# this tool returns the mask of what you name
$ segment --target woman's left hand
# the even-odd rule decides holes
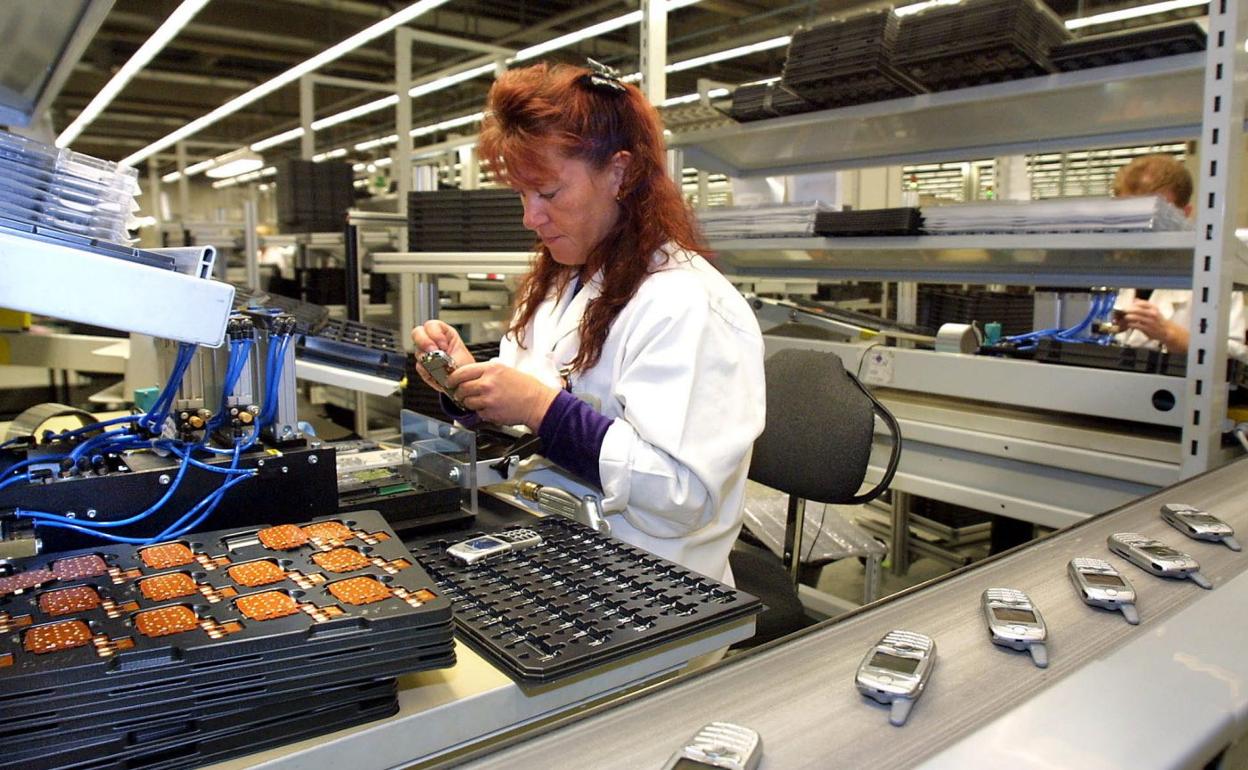
[[[494,361],[461,365],[450,375],[449,382],[454,389],[458,400],[466,407],[476,412],[482,419],[502,425],[524,424],[535,433],[539,430],[542,420],[558,394],[558,390],[544,384],[535,378],[516,369]]]

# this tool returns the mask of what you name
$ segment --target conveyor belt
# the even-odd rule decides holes
[[[1106,677],[1106,667],[1148,647],[1166,670],[1137,666],[1104,692],[1104,703],[1076,701],[1052,706],[1071,716],[1021,731],[1013,719],[1013,766],[1050,767],[1050,754],[1081,754],[1084,767],[1123,766],[1128,744],[1145,737],[1189,744],[1166,758],[1153,753],[1154,766],[1202,766],[1245,711],[1243,684],[1248,675],[1248,623],[1242,622],[1246,577],[1230,582],[1248,569],[1248,553],[1235,553],[1221,545],[1191,541],[1159,519],[1162,502],[1187,502],[1219,515],[1241,533],[1248,532],[1248,460],[1241,460],[1033,544],[896,596],[868,610],[815,628],[800,638],[733,659],[702,674],[596,710],[468,765],[483,768],[656,768],[703,724],[715,720],[738,722],[758,730],[764,742],[761,768],[906,767],[924,762],[1002,716],[1022,713],[1030,700],[1059,681],[1065,686]],[[855,669],[869,646],[894,627],[923,632],[935,637],[939,657],[930,685],[903,728],[889,726],[887,711],[860,696],[853,685]],[[980,610],[980,592],[997,586],[1024,589],[1042,611],[1050,632],[1050,667],[1038,669],[1027,655],[991,645]],[[1138,531],[1194,555],[1216,587],[1206,592],[1189,581],[1159,580],[1107,552],[1105,537],[1119,531]],[[1112,562],[1136,586],[1141,624],[1129,626],[1120,614],[1094,610],[1078,600],[1064,570],[1074,556],[1096,556]],[[1174,669],[1223,682],[1227,702],[1208,705],[1219,712],[1204,734],[1170,730],[1178,711],[1199,711],[1203,704],[1180,687],[1168,698],[1146,698],[1146,679],[1171,677]],[[1099,713],[1122,706],[1143,714],[1134,731],[1111,730],[1098,740],[1079,726],[1057,735],[1069,722],[1083,723],[1074,712]],[[990,731],[976,763],[1000,767],[1002,730]],[[1229,618],[1215,628],[1190,628],[1173,617],[1209,614]],[[1157,655],[1170,641],[1180,649]],[[1199,641],[1182,648],[1185,633]],[[1228,651],[1226,655],[1206,654],[1210,648]]]

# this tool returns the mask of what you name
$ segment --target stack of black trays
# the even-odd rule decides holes
[[[395,677],[403,673],[451,666],[455,662],[450,605],[376,512],[361,512],[299,526],[205,533],[154,546],[109,546],[18,561],[15,573],[0,579],[0,707],[0,767],[30,770],[57,768],[148,770],[192,767],[325,733],[396,713]]]
[[[1129,347],[1115,344],[1105,345],[1093,343],[1042,338],[1038,342],[1034,356],[1035,361],[1076,366],[1186,377],[1186,355],[1170,353],[1148,348]],[[1243,365],[1238,361],[1229,359],[1227,377],[1230,384],[1241,384],[1244,376]]]
[[[1041,75],[1055,71],[1049,59],[1050,49],[1070,38],[1062,21],[1040,0],[967,0],[959,5],[938,7],[904,18],[898,35],[895,60],[912,78],[930,90],[939,91]]]
[[[354,172],[349,162],[329,160],[318,163],[308,160],[288,159],[277,164],[277,210],[279,227],[283,233],[340,232],[346,225],[346,213],[354,203]]]
[[[536,239],[533,233],[523,226],[523,206],[518,195],[509,189],[468,190],[451,190],[410,193],[408,205],[409,225],[409,250],[414,251],[530,251]]]
[[[920,286],[918,301],[918,324],[933,333],[946,323],[977,323],[981,326],[990,322],[999,322],[1002,326],[1002,334],[1006,336],[1030,332],[1034,325],[1034,296],[1030,294],[1013,294],[980,290],[945,289],[937,286]]]
[[[740,122],[747,122],[812,111],[815,106],[786,88],[778,81],[764,83],[757,83],[739,86],[733,93],[730,114],[732,118]]]
[[[298,341],[297,353],[299,358],[397,381],[403,378],[405,370],[405,354],[394,330],[341,319],[330,319],[314,334],[304,334]]]
[[[889,209],[840,211],[832,212],[820,212],[816,214],[814,228],[815,234],[836,237],[892,236],[915,235],[921,233],[922,217],[919,208],[891,208]]]
[[[924,92],[923,88],[893,64],[893,59],[899,24],[897,16],[890,10],[866,12],[847,18],[796,30],[790,42],[782,80],[785,87],[821,108],[837,107],[901,97]]]
[[[1086,37],[1061,44],[1051,51],[1051,61],[1059,71],[1079,70],[1201,51],[1206,50],[1207,34],[1196,21],[1182,21],[1138,29]]]
[[[455,622],[464,641],[518,680],[552,681],[762,610],[759,599],[561,517],[547,517],[527,526],[542,535],[541,545],[464,565],[445,554],[448,545],[473,536],[468,534],[451,541],[439,538],[415,544],[412,553],[425,566],[441,591],[454,602]]]

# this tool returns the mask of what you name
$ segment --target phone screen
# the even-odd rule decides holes
[[[1179,556],[1181,554],[1174,549],[1163,545],[1145,545],[1141,546],[1137,546],[1140,550],[1148,554],[1163,558],[1171,558]]]
[[[506,543],[494,537],[486,536],[472,539],[459,544],[462,548],[473,551],[484,551],[496,549],[501,545],[506,545]]]
[[[1191,523],[1196,524],[1216,526],[1222,524],[1221,520],[1207,514],[1182,514],[1180,518]]]
[[[921,660],[914,658],[897,656],[877,650],[871,660],[869,665],[888,670],[906,674],[913,674],[916,670]]]
[[[1013,608],[993,607],[992,612],[997,619],[1004,622],[1013,622],[1036,623],[1036,616],[1031,611]]]
[[[1099,573],[1081,573],[1085,581],[1090,585],[1114,587],[1125,587],[1124,581],[1120,578],[1114,575],[1103,574]]]

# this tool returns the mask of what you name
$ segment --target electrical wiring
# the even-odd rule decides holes
[[[1019,350],[1029,350],[1035,347],[1040,339],[1048,338],[1063,341],[1096,342],[1101,343],[1109,342],[1107,336],[1094,333],[1090,336],[1083,336],[1088,329],[1103,319],[1112,311],[1116,296],[1115,292],[1098,292],[1093,295],[1088,312],[1082,320],[1068,328],[1049,328],[1003,338],[1003,341],[1016,344]]]
[[[4,480],[0,482],[0,490],[2,490],[9,486],[13,486],[20,482],[29,482],[29,473],[24,473]]]

